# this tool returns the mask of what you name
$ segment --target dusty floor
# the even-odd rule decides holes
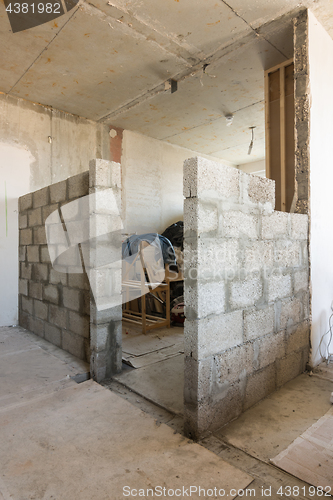
[[[225,460],[253,476],[256,480],[248,487],[256,490],[258,498],[263,498],[265,491],[270,498],[291,498],[300,499],[321,497],[304,482],[274,466],[270,461],[329,411],[332,406],[330,402],[330,395],[333,390],[333,362],[328,367],[324,365],[316,369],[314,375],[303,374],[287,384],[281,389],[251,408],[238,419],[202,441],[201,444],[220,456]],[[182,391],[183,377],[182,367],[183,357],[180,355],[139,369],[127,369],[106,384],[111,390],[178,431],[182,432],[183,395]],[[288,487],[291,487],[292,495],[288,495],[289,491]],[[162,339],[164,332],[159,332]]]
[[[144,411],[120,397],[118,392],[113,392],[90,380],[86,380],[79,384],[75,380],[85,379],[87,366],[44,341],[20,328],[2,328],[0,330],[0,376],[1,382],[0,405],[0,500],[119,500],[126,497],[133,498],[157,487],[180,491],[200,487],[206,490],[217,487],[226,491],[229,498],[234,498],[239,490],[249,485],[253,479],[250,475],[231,465],[206,448],[187,439],[177,432],[179,422],[172,424],[173,416],[168,422],[169,426],[164,424],[166,412]],[[191,498],[201,498],[193,489]],[[164,499],[174,496],[166,494]],[[135,491],[128,495],[130,489]]]

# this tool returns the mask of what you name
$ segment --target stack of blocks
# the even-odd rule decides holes
[[[185,431],[191,438],[198,438],[237,417],[245,410],[302,372],[308,360],[310,340],[309,310],[308,215],[274,212],[275,198],[275,186],[273,181],[246,174],[236,169],[202,158],[193,158],[184,163],[185,293],[186,314],[185,331]]]

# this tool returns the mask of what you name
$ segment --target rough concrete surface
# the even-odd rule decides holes
[[[48,380],[48,392],[22,403],[3,407],[0,411],[0,470],[0,500],[46,499],[70,500],[119,500],[123,498],[123,486],[129,486],[138,490],[157,487],[176,488],[199,486],[203,488],[224,488],[228,493],[233,487],[237,490],[244,488],[251,483],[252,477],[223,461],[213,453],[181,436],[164,424],[159,424],[151,417],[93,381],[87,381],[79,385],[73,383],[65,389],[59,383],[54,391],[51,383],[61,375],[48,376],[48,362],[55,357],[48,353],[48,361],[39,363],[40,377]],[[8,329],[2,332],[1,346],[4,357],[10,357],[18,369],[16,339],[22,338],[22,329],[12,328],[8,336]],[[26,373],[33,371],[34,358],[28,366],[29,354],[36,352],[33,348],[26,350],[27,365],[21,372],[21,391],[25,383]],[[3,379],[6,375],[0,364],[0,374]],[[19,391],[19,383],[12,390]],[[199,498],[199,494],[192,494],[192,498]]]

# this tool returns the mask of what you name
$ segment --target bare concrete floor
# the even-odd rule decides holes
[[[0,328],[0,376],[2,391],[0,395],[0,500],[116,500],[147,496],[147,491],[157,487],[171,489],[172,493],[163,494],[163,498],[172,498],[174,490],[190,492],[189,488],[224,489],[229,498],[235,498],[237,491],[245,488],[254,480],[250,475],[231,465],[204,447],[190,441],[176,431],[178,425],[167,425],[163,423],[167,412],[159,408],[152,409],[152,415],[125,401],[124,394],[113,392],[90,380],[77,384],[74,380],[85,374],[86,366],[74,358],[51,346],[47,347],[45,342],[20,328]],[[191,499],[203,498],[193,489]]]

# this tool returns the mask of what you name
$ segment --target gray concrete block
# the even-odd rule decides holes
[[[67,285],[68,275],[67,273],[63,273],[56,271],[52,266],[50,269],[49,280],[49,282],[52,284],[61,284],[66,286]]]
[[[268,301],[271,302],[277,299],[281,298],[285,298],[292,295],[292,282],[290,274],[282,274],[273,274],[269,277],[268,282]]]
[[[28,314],[24,312],[19,308],[19,312],[18,310],[19,316],[19,325],[24,328],[27,329],[29,328],[29,314]]]
[[[288,328],[286,337],[287,347],[287,355],[291,354],[296,351],[302,350],[310,347],[310,325],[309,321],[304,321],[297,326],[292,328]]]
[[[84,291],[82,292],[83,302],[83,308],[82,313],[88,315],[89,317],[91,309],[90,300],[90,291]],[[122,317],[121,307],[115,307],[111,309],[117,311],[118,311],[118,317],[116,312],[112,313],[116,315],[112,318],[116,321],[121,321]],[[107,311],[106,309],[105,312]]]
[[[261,237],[264,239],[287,238],[289,231],[289,214],[284,212],[275,212],[270,215],[263,215],[262,218]]]
[[[232,167],[226,166],[221,163],[199,157],[184,160],[184,195],[186,198],[193,197],[203,198],[207,196],[214,196],[219,198],[232,199],[238,200],[240,192],[239,183],[239,170]]]
[[[282,329],[292,326],[300,322],[301,318],[302,308],[300,300],[294,297],[293,298],[289,298],[282,301],[281,306],[281,311],[280,315],[279,328]]]
[[[269,269],[273,266],[274,258],[274,243],[270,241],[252,241],[245,244],[244,251],[244,267],[245,271],[249,273],[253,273],[262,269]]]
[[[26,213],[25,215],[19,214],[19,229],[22,229],[27,228],[28,222],[28,217]]]
[[[185,356],[184,375],[185,379],[184,392],[184,400],[188,405],[202,400],[208,396],[210,392],[212,369],[212,358],[208,358],[198,361],[193,358]]]
[[[197,359],[202,359],[215,354],[220,353],[234,346],[242,344],[243,340],[243,316],[242,311],[236,311],[228,314],[223,314],[200,320],[198,323],[198,338],[197,353],[193,353],[193,356]]]
[[[62,330],[62,349],[63,349],[69,352],[73,355],[81,359],[85,360],[85,349],[84,338],[74,333],[67,330]]]
[[[67,197],[67,180],[65,180],[54,184],[53,184],[49,186],[50,194],[50,203],[52,204],[66,201]]]
[[[304,291],[309,289],[309,274],[307,270],[303,271],[295,271],[294,276],[294,293],[298,293],[300,291],[304,290]]]
[[[91,354],[90,363],[90,375],[96,382],[100,382],[106,379],[107,375],[107,363],[108,353],[105,351],[100,352],[96,352],[92,350]]]
[[[106,160],[100,159],[94,159],[89,162],[89,187],[111,187],[112,181],[112,165],[115,163]]]
[[[32,332],[38,335],[43,338],[44,336],[44,321],[41,320],[37,318],[30,316],[29,315],[28,322],[28,329]]]
[[[286,354],[285,335],[283,331],[277,333],[273,333],[261,338],[256,340],[254,345],[254,349],[258,354],[258,368],[261,369],[269,365],[271,365],[278,359],[282,359]]]
[[[184,201],[184,222],[186,231],[194,231],[198,234],[205,233],[217,230],[218,226],[218,215],[217,204],[212,202],[210,203],[206,203],[202,201],[197,198],[186,198]]]
[[[32,265],[30,264],[26,264],[25,262],[21,262],[20,265],[20,278],[28,280],[30,280],[32,276]]]
[[[32,229],[28,228],[29,229],[20,229],[19,234],[19,244],[22,245],[31,245],[32,243]]]
[[[81,274],[68,274],[68,286],[73,288],[77,288],[81,290],[89,290],[90,288],[89,281],[87,275],[83,273],[79,273]]]
[[[246,388],[244,401],[244,405],[243,409],[245,410],[252,406],[267,396],[271,393],[276,389],[275,366],[274,364],[267,366],[261,370],[254,373],[248,377]]]
[[[199,294],[195,288],[188,286],[185,291],[186,295],[185,303],[186,305],[187,316],[189,319],[204,318],[214,314],[220,314],[225,312],[225,282],[209,283],[198,283]]]
[[[223,353],[214,356],[213,371],[212,383],[213,387],[212,388],[213,393],[224,391],[222,390],[226,382],[231,384],[245,379],[247,375],[253,372],[253,344],[247,343],[228,350]]]
[[[48,304],[45,303],[39,300],[34,299],[34,313],[37,318],[41,319],[46,321],[48,318]]]
[[[232,308],[242,308],[255,305],[258,300],[262,297],[263,292],[263,288],[262,281],[260,276],[251,276],[245,279],[233,281],[230,286],[230,304]]]
[[[50,214],[51,214],[57,210],[58,210],[59,203],[57,203],[41,207],[42,215],[42,224],[45,224],[46,219],[48,218]],[[53,186],[50,186],[50,190],[51,188]]]
[[[69,311],[69,322],[68,326],[69,330],[88,339],[90,338],[90,325],[89,316],[84,315],[84,316],[72,311]]]
[[[35,281],[48,281],[48,265],[46,264],[37,263],[33,264],[33,269],[32,276]]]
[[[33,230],[33,241],[34,245],[42,245],[47,244],[46,233],[44,225],[39,227],[34,227]]]
[[[32,193],[29,193],[19,198],[19,208],[20,212],[22,212],[31,208],[32,208],[33,201],[32,198]]]
[[[261,309],[254,308],[244,311],[244,340],[247,341],[255,339],[266,335],[274,332],[275,322],[275,315],[274,306],[271,305]]]
[[[28,262],[32,263],[35,262],[35,263],[39,262],[40,258],[39,253],[39,246],[28,246],[27,249],[27,258]]]
[[[49,253],[47,245],[45,245],[40,247],[40,261],[43,263],[47,263],[47,264],[51,262],[50,259]]]
[[[277,387],[281,387],[289,381],[301,374],[303,369],[302,362],[302,350],[291,354],[280,360],[277,360],[276,364],[277,368]]]
[[[38,282],[34,282],[30,281],[29,284],[29,296],[36,299],[42,300],[43,296],[43,288],[42,284]]]
[[[72,177],[67,180],[68,184],[68,199],[70,200],[78,198],[89,194],[89,172],[87,171]]]
[[[59,293],[58,289],[55,285],[49,284],[51,285],[44,286],[43,295],[43,300],[50,302],[54,304],[58,304],[59,302]]]
[[[41,209],[40,207],[29,211],[28,216],[28,218],[29,226],[32,227],[38,226],[42,224],[42,214]]]
[[[19,262],[21,262],[21,263],[25,261],[26,257],[26,246],[19,246]]]
[[[63,306],[67,308],[76,311],[80,311],[81,309],[81,295],[80,291],[76,289],[72,289],[65,287],[63,289]]]
[[[302,247],[298,241],[284,240],[279,240],[275,242],[275,254],[274,258],[275,264],[281,267],[299,267],[302,262]]]
[[[24,279],[20,279],[19,282],[19,293],[26,296],[28,295],[28,280]]]
[[[258,228],[259,224],[258,220],[258,216],[253,215],[240,211],[232,210],[228,210],[223,212],[221,216],[220,225],[221,231],[224,237],[230,237],[239,238],[244,237],[252,239],[258,239]]]
[[[300,214],[295,213],[291,214],[290,213],[291,221],[291,235],[293,239],[302,240],[307,240],[308,238],[308,215],[304,214]]]
[[[54,345],[59,346],[57,347],[62,347],[62,333],[61,329],[55,326],[48,323],[45,323],[45,333],[44,335],[45,339]]]
[[[204,281],[214,281],[223,280],[226,276],[230,279],[234,278],[240,270],[241,265],[240,256],[239,243],[237,239],[200,238],[198,241],[198,247],[197,252],[194,251],[192,256],[185,252],[185,270],[188,270],[188,276],[192,279],[198,278]],[[187,260],[189,255],[190,260]]]
[[[242,173],[242,177],[248,176],[248,197],[251,202],[261,204],[263,205],[268,204],[274,209],[275,203],[275,181],[265,178],[248,174]]]
[[[45,187],[33,193],[33,207],[36,208],[43,206],[48,205],[49,201],[49,188]]]
[[[22,310],[30,315],[33,315],[33,300],[29,297],[21,296],[21,306]]]
[[[90,343],[92,348],[96,353],[101,352],[106,350],[107,346],[108,339],[110,334],[109,324],[90,324]]]
[[[66,329],[67,327],[67,315],[68,311],[64,308],[54,305],[50,304],[49,307],[49,322],[50,324],[55,325],[61,328]]]

